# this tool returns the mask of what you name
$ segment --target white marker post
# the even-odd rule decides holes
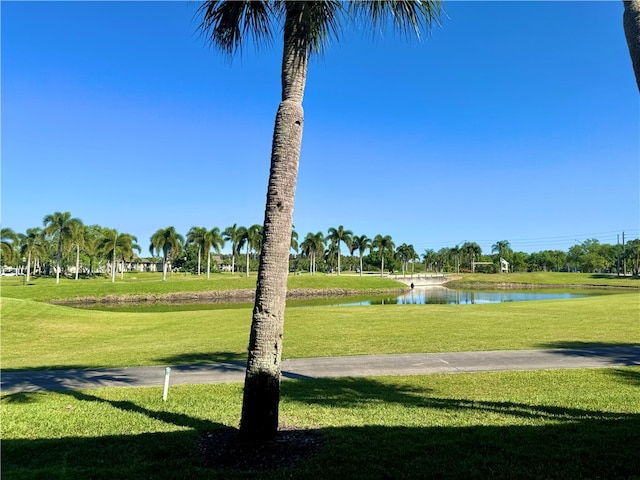
[[[165,372],[165,378],[163,396],[163,401],[166,401],[168,396],[168,392],[170,375],[171,369],[170,367],[166,367]]]

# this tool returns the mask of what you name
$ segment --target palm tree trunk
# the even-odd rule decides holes
[[[79,270],[80,254],[80,250],[79,245],[77,245],[76,258],[76,265],[75,280],[78,280],[79,278]]]
[[[284,47],[282,69],[282,99],[276,115],[272,144],[271,163],[263,228],[263,244],[261,252],[248,353],[240,431],[242,438],[249,441],[264,441],[274,437],[277,431],[280,394],[281,360],[290,245],[294,202],[304,119],[302,104],[308,61],[307,44],[299,38],[295,19],[303,2],[288,4],[284,28]]]
[[[31,258],[31,254],[29,251],[27,262],[27,263],[26,282],[28,283],[30,279],[30,274]]]
[[[116,282],[115,281],[116,273],[116,256],[115,247],[114,245],[114,249],[112,261],[111,275],[112,279],[112,283]]]
[[[163,259],[163,276],[162,280],[165,281],[166,281],[167,266],[168,260],[167,256],[165,255]]]
[[[627,43],[638,88],[640,89],[640,0],[623,0],[624,7],[623,22],[624,30]]]
[[[208,252],[207,261],[207,279],[210,279],[210,260],[211,254],[210,256],[210,251]]]
[[[57,263],[56,268],[56,284],[59,284],[60,279],[61,263],[61,247],[59,244],[56,259]]]

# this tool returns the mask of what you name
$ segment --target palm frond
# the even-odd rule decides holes
[[[372,25],[376,29],[384,29],[390,21],[399,32],[408,37],[414,36],[420,40],[422,34],[429,31],[433,23],[438,24],[442,13],[442,2],[438,0],[357,0],[351,2],[350,9],[355,20],[362,21],[365,25]]]
[[[305,43],[308,53],[322,54],[326,46],[333,40],[338,40],[341,29],[341,21],[346,13],[343,2],[332,0],[326,0],[322,1],[284,2],[287,12],[293,13],[296,21],[296,37]]]
[[[257,1],[244,0],[240,1],[218,0],[206,0],[198,9],[196,15],[202,15],[202,20],[199,27],[201,34],[205,35],[212,44],[231,56],[242,49],[246,37],[250,35],[256,47],[270,43],[273,36],[273,22],[278,18],[279,2]]]

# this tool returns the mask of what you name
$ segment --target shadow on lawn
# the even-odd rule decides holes
[[[56,391],[69,389],[82,384],[85,388],[107,386],[126,386],[132,384],[133,380],[125,374],[124,369],[96,369],[71,368],[62,370],[3,370],[0,383],[3,392],[21,391],[26,393],[44,390]]]
[[[341,378],[285,382],[282,386],[283,407],[288,403],[324,406],[332,416],[341,416],[340,409],[353,409],[344,415],[386,415],[384,405],[399,405],[409,410],[412,418],[425,426],[370,425],[321,428],[317,431],[323,438],[322,451],[294,466],[275,470],[249,473],[208,468],[199,448],[203,435],[224,431],[224,425],[183,414],[149,409],[129,401],[106,400],[83,392],[63,392],[77,400],[107,404],[127,414],[143,415],[185,429],[181,431],[81,438],[39,439],[3,439],[2,478],[56,478],[235,479],[246,478],[323,480],[327,478],[356,479],[475,478],[605,478],[630,478],[640,474],[640,457],[636,454],[640,439],[640,414],[621,413],[510,402],[441,398],[428,389],[385,383],[369,378]],[[442,426],[428,419],[435,418],[469,418],[469,426]],[[486,414],[496,423],[503,421],[505,425],[482,425],[482,416]]]
[[[234,373],[239,374],[243,379],[246,369],[247,355],[233,352],[217,352],[209,354],[182,354],[158,359],[159,362],[176,366],[172,367],[172,371],[179,372],[220,372],[232,374]],[[304,379],[310,377],[293,372],[283,371],[281,373],[282,377],[289,379]]]
[[[635,366],[640,365],[640,344],[636,343],[587,342],[581,341],[564,341],[560,340],[539,345],[539,348],[548,349],[555,349],[555,354],[566,356],[593,357],[599,357],[610,360],[618,365]]]

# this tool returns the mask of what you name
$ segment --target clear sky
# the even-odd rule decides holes
[[[341,225],[359,235],[390,235],[396,244],[412,243],[418,253],[473,240],[488,254],[496,241],[508,239],[513,249],[528,252],[567,248],[590,237],[613,245],[624,230],[627,239],[640,237],[640,102],[622,26],[623,2],[452,2],[445,3],[446,16],[424,41],[407,41],[389,31],[375,37],[349,30],[310,65],[304,104],[306,117],[294,219],[299,236]],[[27,228],[41,226],[44,215],[67,210],[87,224],[97,224],[134,235],[147,256],[150,236],[158,229],[173,225],[184,236],[193,225],[209,228],[262,223],[274,116],[280,97],[280,42],[257,52],[251,45],[232,62],[208,46],[197,31],[196,2],[1,2],[2,38],[2,226],[24,234]]]

